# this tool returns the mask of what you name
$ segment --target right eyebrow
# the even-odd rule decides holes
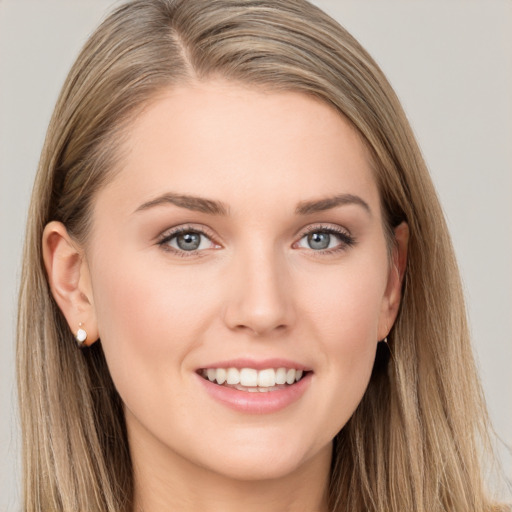
[[[212,215],[219,215],[224,216],[228,215],[229,208],[222,202],[196,196],[178,194],[169,192],[161,195],[140,205],[134,212],[134,213],[147,210],[154,207],[168,204],[172,204],[179,207]]]

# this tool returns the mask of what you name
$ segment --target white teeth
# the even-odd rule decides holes
[[[235,368],[230,368],[228,369],[227,370],[227,381],[226,379],[227,384],[235,385],[240,383],[240,372]]]
[[[261,392],[265,393],[266,392],[275,391],[281,389],[278,387],[246,387],[239,384],[234,386],[234,388],[241,391],[254,392]]]
[[[247,387],[254,387],[258,385],[258,371],[254,369],[250,368],[243,368],[240,372],[240,384]]]
[[[286,378],[287,370],[284,368],[278,368],[276,372],[275,381],[276,384],[281,385],[286,383]]]
[[[285,384],[291,385],[300,380],[304,374],[303,370],[287,369],[282,367],[275,369],[271,368],[265,369],[259,371],[252,368],[244,368],[240,369],[231,367],[232,368],[210,368],[201,370],[202,376],[212,382],[216,381],[220,385],[227,384],[242,390],[251,392],[256,391],[267,391],[281,389],[275,386],[281,386]]]
[[[272,369],[266,369],[258,372],[258,386],[263,387],[271,387],[275,385],[276,381],[276,372]]]
[[[216,370],[216,379],[218,384],[222,385],[227,379],[227,370],[223,369],[224,368],[220,368]]]
[[[296,370],[292,369],[288,369],[286,375],[286,383],[290,385],[294,383],[295,381],[296,374]]]

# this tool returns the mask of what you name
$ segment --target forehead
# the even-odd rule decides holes
[[[122,151],[120,171],[100,195],[115,195],[120,206],[133,211],[139,204],[165,192],[197,195],[223,201],[235,209],[244,207],[247,201],[258,198],[262,204],[294,207],[297,201],[345,193],[364,195],[367,202],[377,204],[379,200],[369,154],[358,133],[344,117],[324,102],[302,93],[267,91],[221,81],[212,81],[169,89],[161,94],[130,124]]]

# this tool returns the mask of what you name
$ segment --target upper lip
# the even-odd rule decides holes
[[[250,368],[258,370],[273,368],[280,368],[293,369],[307,371],[311,371],[311,368],[303,364],[286,359],[278,358],[274,358],[259,360],[248,358],[239,358],[235,359],[218,361],[201,366],[198,370],[212,368],[235,368],[239,369],[246,368]]]

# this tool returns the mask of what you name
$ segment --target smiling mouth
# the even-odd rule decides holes
[[[270,368],[259,370],[252,368],[242,368],[240,369],[231,367],[229,368],[210,368],[200,369],[197,373],[207,380],[220,386],[228,387],[242,391],[251,392],[268,392],[281,390],[291,386],[303,379],[310,372],[297,369],[280,367],[281,368]]]

